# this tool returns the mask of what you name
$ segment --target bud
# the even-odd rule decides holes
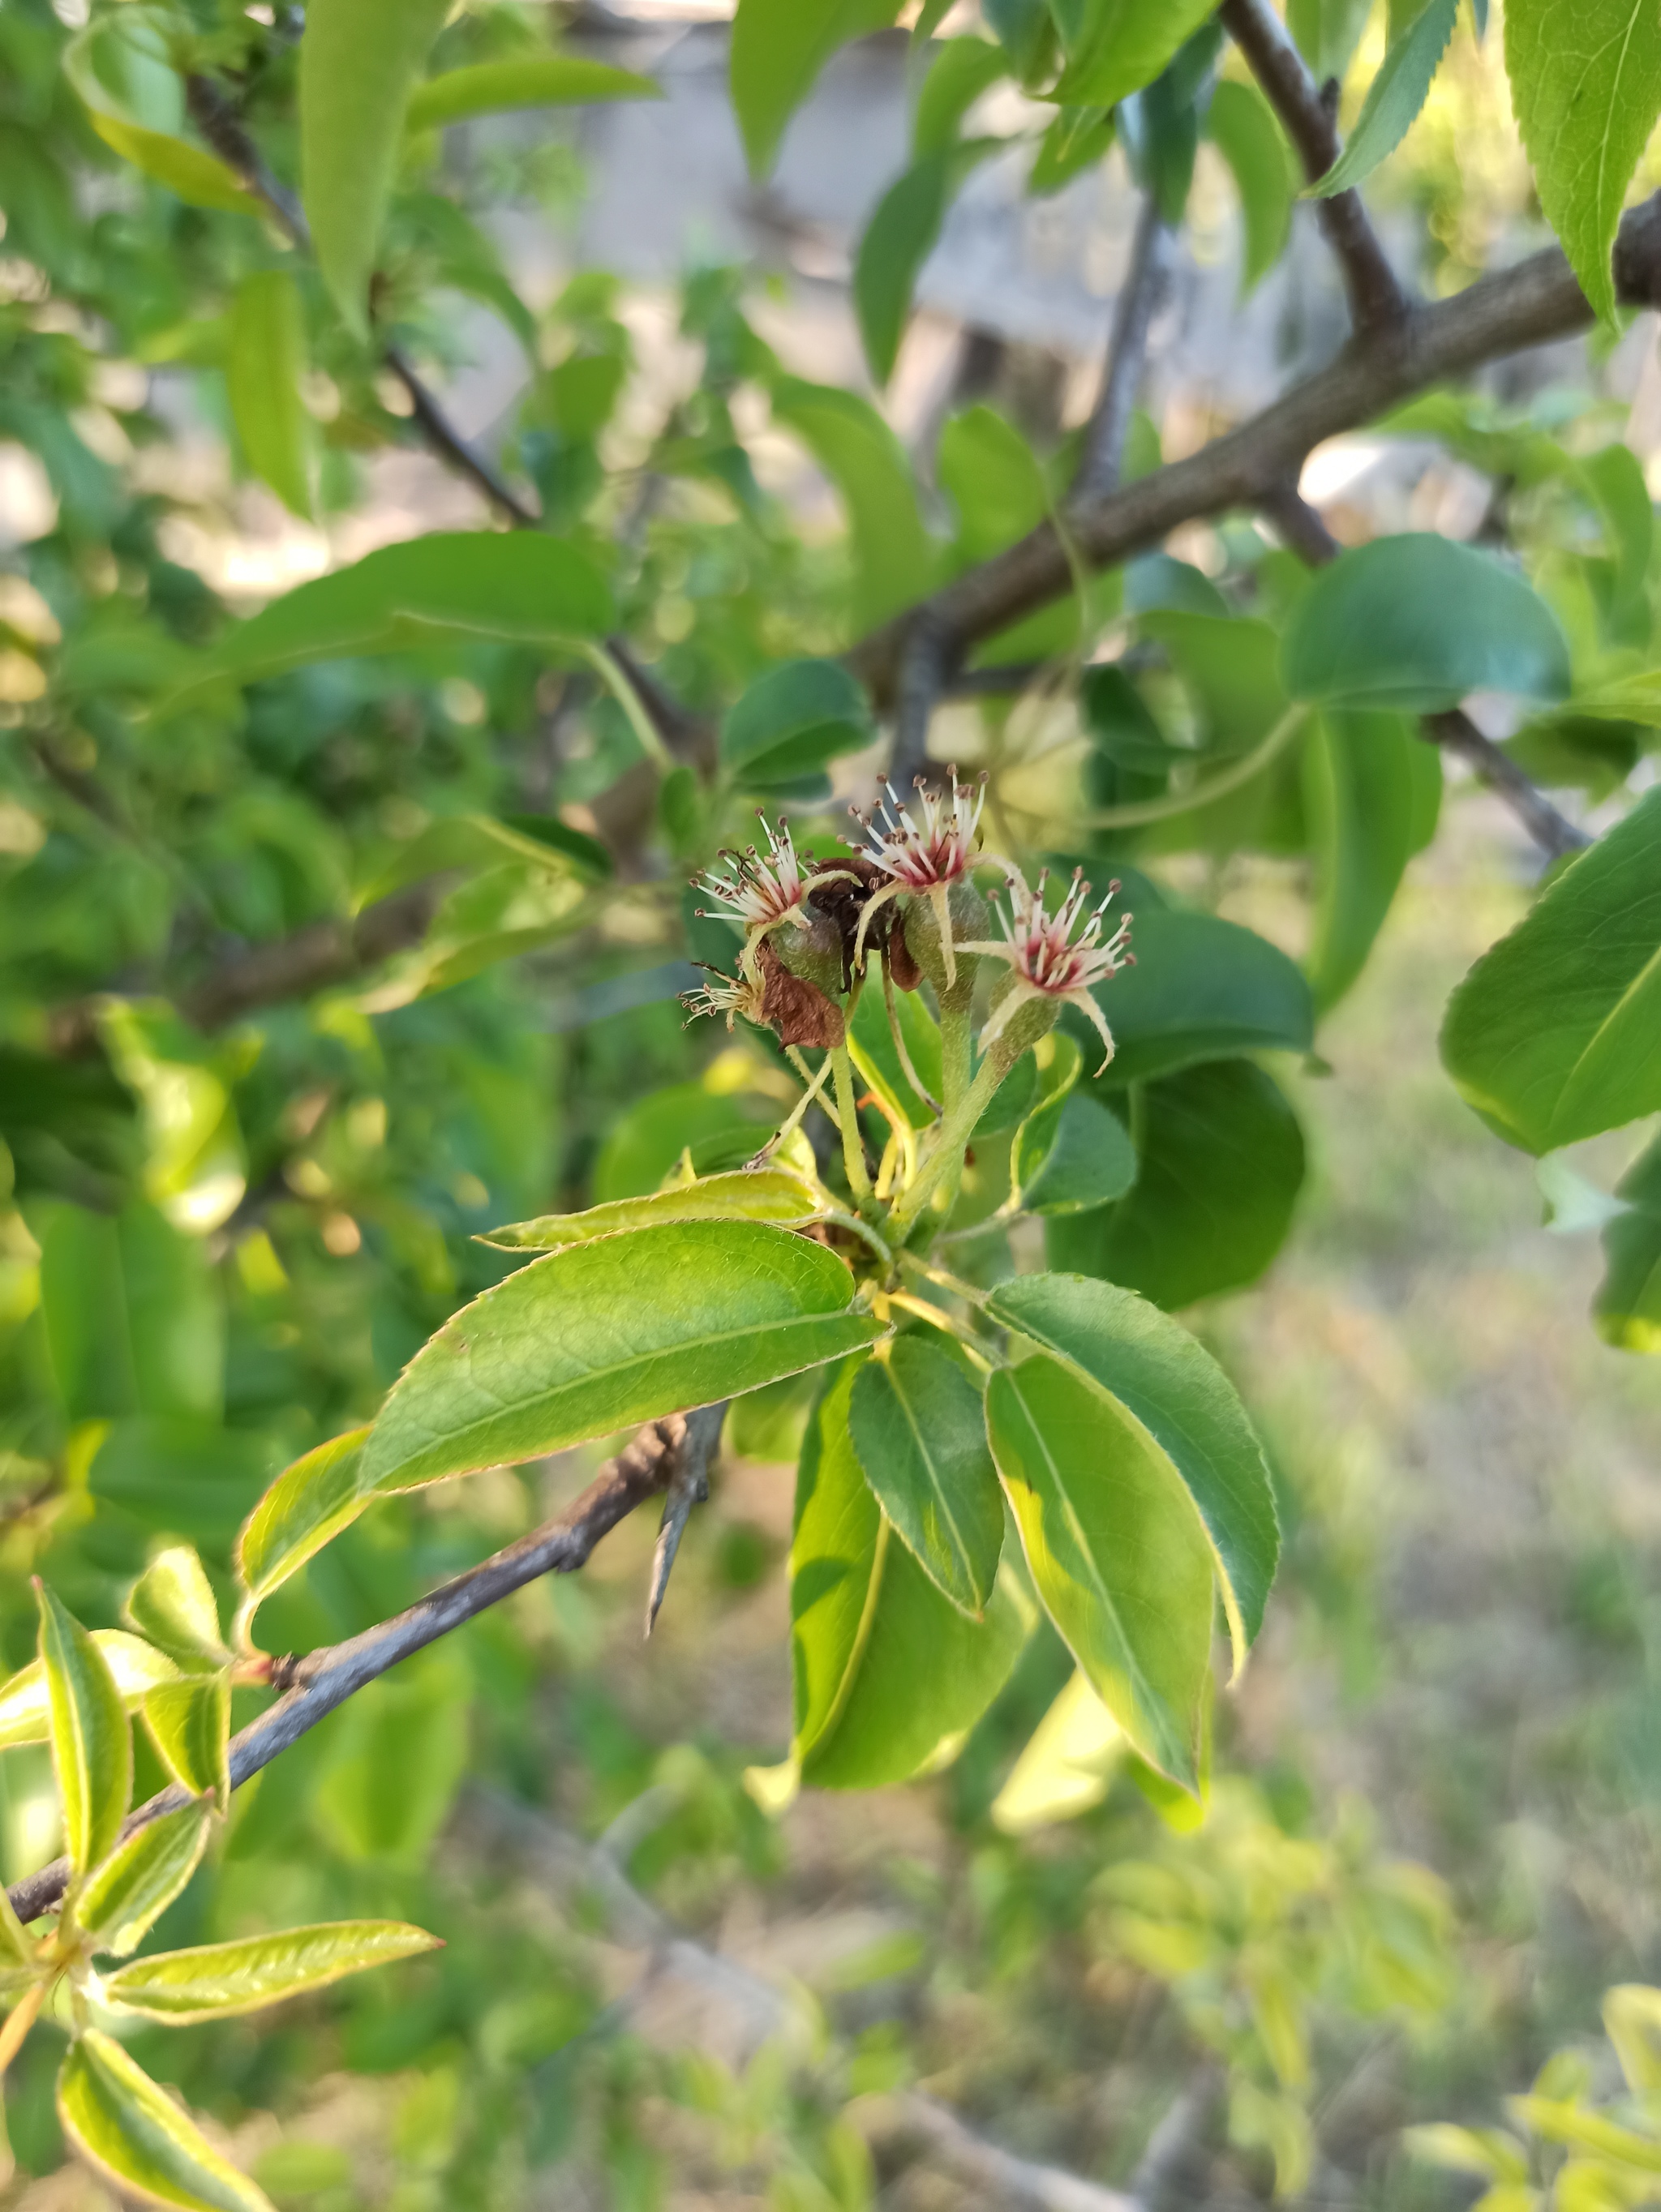
[[[943,1010],[966,1011],[971,1000],[977,963],[971,949],[973,941],[986,939],[993,917],[987,903],[966,877],[933,894],[909,898],[904,914],[904,939],[910,959],[933,986]],[[941,931],[940,906],[944,905],[952,945],[950,955]]]

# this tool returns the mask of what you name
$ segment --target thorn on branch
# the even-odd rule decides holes
[[[664,1598],[684,1531],[695,1506],[709,1502],[709,1472],[729,1401],[723,1401],[657,1425],[661,1431],[673,1425],[678,1431],[673,1448],[672,1467],[653,1563],[652,1577],[646,1609],[644,1635],[649,1639]]]

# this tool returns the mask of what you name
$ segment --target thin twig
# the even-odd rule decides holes
[[[947,672],[943,635],[927,618],[919,621],[909,636],[900,669],[889,778],[904,795],[929,775],[928,742],[931,721]]]
[[[645,1636],[649,1638],[665,1595],[684,1531],[695,1505],[707,1503],[709,1496],[709,1470],[729,1401],[725,1400],[686,1413],[683,1435],[668,1490],[654,1554],[645,1618]]]
[[[1148,191],[1138,220],[1129,271],[1116,302],[1100,391],[1085,433],[1084,450],[1071,496],[1075,500],[1099,498],[1117,487],[1132,414],[1141,384],[1151,326],[1169,282],[1173,235],[1160,210],[1156,193]]]
[[[674,1414],[644,1425],[624,1450],[605,1464],[588,1487],[564,1512],[376,1626],[351,1639],[273,1666],[271,1683],[283,1692],[276,1703],[233,1738],[229,1748],[230,1776],[234,1790],[261,1770],[354,1694],[396,1665],[545,1574],[581,1570],[599,1540],[647,1498],[670,1483],[686,1431],[687,1416]],[[61,1858],[13,1887],[12,1906],[26,1926],[59,1900],[71,1870]],[[158,1793],[127,1816],[124,1836],[190,1802],[177,1785]]]
[[[1311,183],[1327,173],[1339,156],[1341,145],[1334,118],[1287,30],[1268,0],[1223,0],[1218,19],[1238,46],[1290,137]],[[1358,191],[1353,189],[1316,201],[1317,221],[1340,265],[1357,332],[1402,331],[1412,316],[1413,306],[1378,240]]]

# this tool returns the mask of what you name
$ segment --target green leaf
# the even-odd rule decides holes
[[[263,204],[240,185],[234,173],[216,157],[174,137],[136,125],[110,112],[94,111],[88,117],[96,135],[125,161],[167,188],[188,205],[224,211],[259,216],[264,213]]]
[[[1344,78],[1372,9],[1371,0],[1290,0],[1287,13],[1287,25],[1318,82]]]
[[[1564,697],[1571,685],[1567,646],[1554,613],[1522,578],[1485,554],[1433,533],[1403,533],[1378,539],[1342,555],[1315,579],[1293,610],[1284,639],[1282,673],[1289,694],[1328,706],[1424,713],[1450,708],[1472,690],[1492,690],[1546,701]]]
[[[414,1926],[392,1921],[363,1920],[321,1924],[140,1959],[106,1978],[106,1996],[110,2002],[173,2025],[245,2014],[296,1995],[320,1989],[349,1975],[442,1947],[439,1939]]]
[[[118,2041],[100,2031],[88,2029],[67,2052],[58,2075],[56,2105],[64,2131],[79,2153],[118,2195],[190,2212],[275,2212],[267,2197],[211,2147],[180,2107],[146,2075]]]
[[[1231,171],[1241,204],[1244,238],[1240,297],[1246,297],[1280,258],[1289,239],[1295,185],[1291,151],[1269,104],[1255,85],[1226,79],[1214,86],[1206,116],[1205,131]]]
[[[953,143],[964,116],[984,91],[1008,72],[1008,58],[1002,48],[977,36],[958,36],[943,41],[936,50],[917,98],[913,123],[912,152],[915,158],[943,151]]]
[[[1028,533],[1047,517],[1050,503],[1042,465],[1021,432],[989,406],[977,404],[950,416],[941,430],[936,462],[936,479],[956,510],[958,530],[953,552],[957,564],[965,568],[983,561]]]
[[[350,566],[296,588],[229,631],[201,660],[196,675],[161,703],[167,712],[225,678],[246,685],[318,660],[407,650],[437,643],[496,638],[557,648],[602,635],[612,626],[613,609],[608,586],[584,556],[548,533],[436,532],[380,549]]]
[[[652,1226],[548,1255],[507,1279],[465,1307],[417,1355],[389,1395],[364,1448],[361,1487],[380,1493],[527,1457],[745,1390],[837,1358],[884,1334],[871,1316],[849,1311],[853,1278],[834,1254],[785,1230],[755,1223],[691,1222]]]
[[[1074,1673],[1045,1714],[1017,1759],[991,1808],[992,1824],[1005,1834],[1025,1835],[1037,1828],[1077,1816],[1103,1802],[1128,1748],[1124,1734],[1081,1669]]]
[[[545,1216],[482,1234],[476,1241],[504,1249],[556,1250],[622,1231],[661,1223],[695,1220],[753,1220],[787,1225],[813,1219],[823,1209],[824,1200],[800,1176],[788,1169],[774,1166],[709,1176],[684,1186],[595,1206],[581,1213]]]
[[[1615,571],[1616,603],[1625,604],[1640,595],[1648,570],[1654,541],[1654,512],[1641,462],[1629,447],[1616,440],[1582,462],[1580,473],[1604,526],[1606,546]]]
[[[861,685],[839,663],[820,659],[800,659],[774,667],[751,683],[723,720],[718,747],[722,763],[740,772],[744,786],[758,789],[788,784],[817,774],[830,758],[871,745],[875,735],[868,702]]]
[[[167,1655],[186,1673],[213,1672],[232,1657],[221,1638],[216,1597],[196,1552],[187,1545],[167,1548],[153,1559],[127,1598],[123,1617],[136,1633]]]
[[[684,1187],[678,1164],[689,1152],[696,1174],[740,1170],[765,1140],[769,1126],[755,1115],[755,1098],[697,1083],[675,1084],[648,1094],[615,1119],[597,1158],[592,1181],[595,1198],[604,1203],[650,1194],[667,1182]],[[728,969],[737,958],[738,939],[729,936]]]
[[[923,526],[910,466],[895,434],[868,402],[839,389],[784,377],[772,386],[774,420],[800,437],[840,493],[848,514],[855,570],[854,621],[861,629],[873,625],[911,603],[934,568],[934,549]]]
[[[417,86],[407,103],[405,124],[411,130],[440,127],[486,113],[529,108],[665,97],[661,88],[653,79],[592,59],[561,55],[478,64],[449,70]]]
[[[88,1634],[37,1577],[34,1586],[40,1615],[39,1655],[47,1688],[53,1765],[62,1805],[66,1849],[75,1869],[83,1873],[102,1860],[114,1845],[130,1804],[132,1784],[132,1746],[125,1704],[108,1663]]]
[[[132,1203],[114,1217],[64,1204],[44,1217],[40,1279],[42,1316],[53,1385],[67,1415],[74,1421],[134,1413],[217,1419],[223,1404],[223,1310],[220,1292],[200,1239],[182,1233],[149,1206]]]
[[[984,1614],[995,1583],[1004,1534],[1002,1501],[986,1438],[984,1414],[979,1394],[955,1360],[924,1336],[913,1334],[897,1339],[884,1353],[863,1364],[855,1380],[849,1407],[849,1425],[858,1461],[888,1520],[933,1583],[959,1610],[977,1620]]]
[[[1615,313],[1611,250],[1626,195],[1661,110],[1661,20],[1644,0],[1579,0],[1568,9],[1543,0],[1515,0],[1504,12],[1505,58],[1518,125],[1533,169],[1540,202],[1594,310],[1605,319]]]
[[[891,25],[898,11],[898,0],[740,0],[733,21],[730,47],[730,94],[752,175],[759,180],[771,167],[787,123],[806,98],[830,55],[844,42]]]
[[[1394,899],[1409,858],[1421,845],[1427,817],[1433,824],[1441,787],[1441,757],[1402,716],[1377,714],[1333,714],[1319,718],[1308,732],[1303,757],[1305,808],[1318,883],[1308,972],[1317,1005],[1324,1011],[1342,996],[1359,975]]]
[[[1308,1050],[1313,1040],[1314,1008],[1308,983],[1295,963],[1269,941],[1241,926],[1200,911],[1135,908],[1132,940],[1137,962],[1094,992],[1110,1024],[1116,1048],[1106,1078],[1114,1085],[1146,1081],[1203,1061],[1225,1060],[1244,1051],[1271,1049]]]
[[[1390,44],[1382,65],[1370,84],[1359,118],[1337,161],[1308,189],[1311,197],[1324,198],[1356,186],[1397,148],[1421,110],[1455,27],[1458,0],[1428,0],[1409,27]]]
[[[1104,159],[1116,136],[1113,112],[1090,107],[1063,108],[1047,128],[1027,179],[1027,194],[1033,198],[1049,197],[1061,191],[1079,173]]]
[[[889,1023],[880,980],[873,975],[870,988],[861,992],[848,1032],[850,1052],[858,1073],[898,1120],[922,1130],[935,1118],[905,1074]],[[943,1089],[941,1046],[939,1029],[919,993],[895,991],[894,1014],[916,1077],[938,1100]]]
[[[790,1560],[795,1757],[803,1780],[818,1787],[858,1789],[882,1786],[947,1765],[1009,1676],[1030,1631],[1029,1615],[1007,1571],[1000,1575],[983,1622],[970,1620],[940,1593],[891,1528],[863,1474],[849,1429],[849,1408],[861,1362],[849,1361],[822,1395],[808,1425],[799,1474]]]
[[[91,1640],[103,1656],[126,1711],[137,1711],[148,1692],[161,1684],[179,1680],[179,1670],[172,1661],[138,1638],[122,1631],[93,1631]],[[15,1673],[0,1691],[0,1751],[25,1744],[48,1742],[52,1733],[51,1708],[45,1671],[38,1658]]]
[[[1302,1133],[1289,1103],[1266,1073],[1250,1061],[1232,1060],[1191,1068],[1147,1085],[1138,1098],[1139,1178],[1128,1196],[1106,1212],[1050,1221],[1045,1239],[1051,1266],[1122,1283],[1169,1310],[1256,1280],[1285,1241],[1305,1167]]]
[[[113,1422],[99,1444],[88,1471],[88,1488],[94,1498],[159,1534],[186,1538],[216,1558],[228,1553],[238,1527],[271,1479],[277,1455],[271,1441],[257,1433],[175,1419],[137,1418]]]
[[[227,376],[232,415],[247,465],[301,519],[310,519],[313,510],[310,476],[312,428],[300,391],[307,366],[306,338],[299,293],[292,277],[283,269],[251,273],[238,286],[232,306]]]
[[[228,1763],[231,1704],[229,1674],[222,1673],[209,1678],[196,1678],[159,1687],[149,1693],[143,1703],[143,1718],[155,1750],[170,1775],[195,1796],[214,1794],[222,1814],[228,1808],[231,1787]]]
[[[421,1655],[352,1698],[332,1739],[322,1772],[313,1785],[313,1817],[335,1852],[343,1858],[415,1873],[428,1866],[469,1765],[470,1717],[476,1684],[459,1649],[449,1642]]]
[[[318,264],[346,325],[361,340],[368,337],[368,293],[381,224],[389,201],[410,94],[447,12],[447,0],[309,0],[300,50],[299,100],[302,195]]]
[[[1268,1464],[1244,1407],[1224,1371],[1189,1333],[1133,1291],[1080,1276],[1042,1273],[1016,1278],[995,1288],[986,1308],[990,1317],[1065,1361],[1131,1413],[1165,1453],[1193,1501],[1211,1542],[1231,1627],[1237,1672],[1259,1629],[1279,1557],[1279,1526]]]
[[[989,1377],[986,1410],[992,1448],[1040,1599],[1078,1662],[1134,1746],[1155,1766],[1186,1788],[1196,1789],[1214,1602],[1211,1557],[1197,1512],[1166,1456],[1132,1415],[1061,1362],[1039,1355]]]
[[[1201,710],[1207,744],[1219,751],[1243,753],[1261,742],[1286,714],[1287,702],[1280,669],[1281,640],[1267,623],[1232,616],[1222,617],[1185,608],[1154,608],[1141,614],[1141,626],[1145,635],[1163,643],[1171,661]]]
[[[1648,1146],[1616,1187],[1616,1194],[1629,1209],[1610,1219],[1602,1233],[1606,1272],[1593,1302],[1593,1317],[1600,1336],[1616,1347],[1640,1352],[1661,1353],[1661,1141],[1660,1138]]]
[[[1523,921],[1477,962],[1450,1000],[1440,1042],[1444,1063],[1469,1103],[1507,1141],[1539,1154],[1625,1124],[1661,1109],[1661,790],[1652,790],[1617,824],[1554,881]]]
[[[246,1594],[239,1626],[245,1631],[259,1603],[289,1578],[363,1510],[369,1500],[359,1490],[357,1479],[362,1448],[370,1431],[365,1426],[347,1431],[307,1453],[279,1475],[245,1523],[236,1541],[235,1565]]]
[[[510,860],[536,866],[554,873],[575,872],[589,882],[604,881],[615,872],[611,856],[597,840],[551,816],[520,814],[503,817],[471,813],[441,817],[399,846],[392,860],[376,870],[356,896],[360,911],[409,884],[437,872],[464,868],[478,872],[500,867]]]
[[[1020,1210],[1043,1215],[1084,1212],[1122,1197],[1134,1182],[1137,1166],[1135,1148],[1118,1121],[1095,1100],[1074,1092],[1083,1064],[1079,1045],[1069,1035],[1056,1032],[1050,1064],[1043,1072],[1042,1096],[1017,1128],[1010,1154],[1011,1204]]]
[[[964,144],[952,143],[922,155],[880,198],[860,240],[854,273],[854,301],[867,364],[879,387],[891,380],[910,312],[916,278],[938,241],[948,205],[976,165],[990,152],[1002,149],[1004,140],[984,139]]]
[[[214,1807],[200,1797],[197,1802],[137,1828],[91,1875],[76,1900],[76,1918],[99,1950],[124,1956],[134,1950],[149,1929],[187,1885],[203,1854],[211,1828]]]
[[[1080,31],[1068,43],[1071,59],[1048,97],[1061,105],[1110,107],[1152,82],[1213,12],[1210,0],[1088,0],[1080,10]]]

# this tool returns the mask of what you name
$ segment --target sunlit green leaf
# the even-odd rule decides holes
[[[1082,1055],[1073,1036],[1054,1032],[1052,1065],[1044,1072],[1039,1099],[1017,1128],[1010,1155],[1012,1202],[1021,1210],[1047,1216],[1087,1212],[1123,1196],[1135,1180],[1137,1164],[1135,1147],[1122,1124],[1094,1098],[1075,1093],[1074,1086],[1082,1069]]]
[[[1290,235],[1294,185],[1292,154],[1272,109],[1256,85],[1227,79],[1214,86],[1206,115],[1206,132],[1227,163],[1240,198],[1244,232],[1241,295],[1249,294],[1280,258]]]
[[[912,470],[893,431],[867,400],[837,388],[787,378],[776,380],[771,392],[774,420],[799,436],[832,480],[847,508],[855,571],[854,620],[862,627],[875,623],[910,604],[934,566],[934,550],[922,523]]]
[[[1632,1352],[1661,1352],[1661,1139],[1646,1148],[1615,1188],[1626,1208],[1608,1222],[1602,1233],[1606,1273],[1594,1299],[1593,1316],[1598,1332],[1609,1342]]]
[[[823,67],[841,44],[893,22],[900,0],[740,0],[733,21],[730,50],[730,92],[751,172],[758,179],[770,167],[788,121],[806,97]]]
[[[1121,1287],[1079,1276],[1039,1273],[1015,1278],[995,1289],[988,1303],[988,1315],[1074,1368],[1125,1407],[1164,1450],[1195,1504],[1213,1547],[1235,1646],[1237,1669],[1260,1627],[1280,1553],[1278,1521],[1267,1462],[1245,1410],[1227,1376],[1195,1337],[1144,1299]]]
[[[56,2104],[65,2133],[78,2151],[119,2195],[188,2212],[275,2212],[267,2197],[210,2146],[186,2113],[140,2068],[113,2037],[89,2029],[69,2049],[58,2076]]]
[[[118,155],[190,205],[255,216],[263,212],[260,202],[240,185],[234,173],[215,156],[180,139],[135,125],[108,112],[93,112],[88,118],[96,134]]]
[[[745,1219],[785,1224],[812,1220],[823,1208],[824,1201],[800,1175],[782,1167],[768,1167],[709,1176],[685,1185],[593,1207],[579,1214],[546,1216],[483,1233],[478,1241],[503,1249],[550,1251],[653,1224],[694,1220]]]
[[[106,1662],[126,1711],[136,1711],[150,1688],[179,1679],[179,1670],[172,1661],[138,1638],[121,1631],[93,1631],[92,1639]],[[0,1691],[0,1749],[50,1741],[52,1723],[45,1671],[38,1658],[15,1673]]]
[[[106,1979],[106,1995],[111,2003],[175,2024],[250,2012],[290,1996],[320,1988],[362,1970],[404,1960],[441,1946],[439,1939],[408,1923],[366,1920],[307,1926],[275,1934],[146,1957],[119,1969]]]
[[[230,1684],[228,1674],[158,1686],[146,1697],[143,1709],[145,1724],[160,1758],[172,1777],[195,1796],[213,1793],[222,1811],[228,1807],[231,1787],[228,1759],[230,1717]]]
[[[1616,307],[1610,252],[1628,190],[1661,110],[1661,21],[1643,0],[1578,0],[1572,9],[1552,5],[1549,0],[1512,0],[1504,15],[1505,58],[1518,124],[1534,171],[1541,207],[1555,230],[1587,297],[1600,316],[1611,317]]]
[[[837,663],[818,658],[787,661],[752,681],[723,720],[719,743],[721,760],[739,774],[744,786],[761,790],[815,776],[830,759],[871,744],[875,734],[866,696],[854,678]]]
[[[406,104],[405,125],[411,130],[441,126],[486,113],[533,107],[663,98],[662,89],[653,79],[587,58],[553,54],[516,60],[479,64],[449,70],[417,86]]]
[[[1334,1004],[1357,978],[1389,912],[1408,862],[1433,827],[1441,785],[1441,756],[1400,715],[1333,714],[1320,718],[1307,733],[1303,760],[1305,807],[1317,876],[1314,931],[1307,964],[1317,1001],[1323,1008]]]
[[[297,515],[308,520],[313,510],[310,474],[311,421],[301,394],[307,363],[304,326],[299,295],[293,278],[283,270],[251,272],[238,287],[231,309],[228,386],[234,421],[247,465]]]
[[[1427,0],[1409,27],[1393,40],[1370,87],[1360,115],[1339,159],[1310,189],[1312,197],[1329,197],[1357,185],[1399,145],[1421,110],[1454,28],[1459,0]]]
[[[991,1808],[992,1823],[1005,1833],[1021,1836],[1039,1827],[1077,1816],[1103,1801],[1128,1747],[1125,1735],[1082,1670],[1078,1670],[1056,1698],[1018,1758]]]
[[[885,386],[891,378],[910,312],[917,277],[938,240],[948,206],[976,165],[1004,143],[988,138],[966,144],[950,143],[922,155],[879,200],[860,240],[854,275],[854,301],[867,360],[877,385]]]
[[[912,151],[915,158],[943,150],[953,143],[964,117],[983,93],[1008,72],[1008,59],[1001,47],[974,36],[958,36],[944,40],[936,50],[917,97],[913,122]]]
[[[1151,83],[1213,11],[1206,0],[1077,0],[1072,9],[1077,23],[1068,41],[1069,62],[1050,96],[1062,104],[1110,107]]]
[[[389,201],[409,99],[432,42],[447,14],[447,0],[309,0],[300,53],[299,84],[302,192],[313,245],[326,282],[348,327],[362,339],[368,337],[368,293],[384,213]]]
[[[940,1593],[891,1528],[863,1474],[849,1430],[849,1406],[860,1364],[849,1361],[823,1395],[809,1423],[800,1468],[790,1559],[795,1758],[804,1782],[824,1788],[873,1788],[948,1764],[1007,1679],[1029,1633],[1029,1620],[1008,1575],[1001,1573],[983,1622],[971,1621]]]
[[[240,1531],[236,1547],[236,1568],[247,1593],[244,1623],[259,1602],[290,1577],[362,1511],[368,1501],[359,1490],[357,1479],[362,1448],[368,1432],[367,1426],[347,1431],[307,1453],[283,1471],[264,1496]]]
[[[212,1672],[230,1657],[220,1635],[216,1601],[198,1555],[190,1546],[176,1546],[156,1553],[128,1596],[123,1613],[131,1628],[189,1673]]]
[[[1135,1747],[1163,1772],[1191,1790],[1197,1786],[1202,1705],[1208,1674],[1214,1599],[1212,1558],[1198,1512],[1167,1456],[1137,1419],[1062,1362],[1042,1355],[992,1374],[986,1407],[992,1447],[1039,1596],[1079,1663]]]
[[[102,1651],[47,1587],[36,1579],[35,1589],[40,1616],[39,1657],[45,1674],[50,1714],[52,1759],[62,1806],[67,1851],[76,1869],[84,1872],[101,1861],[113,1846],[128,1809],[132,1788],[132,1749],[130,1727],[120,1692]]]
[[[1661,791],[1652,791],[1616,825],[1553,882],[1522,922],[1478,961],[1450,1000],[1441,1041],[1444,1062],[1465,1098],[1501,1136],[1532,1152],[1543,1153],[1661,1109]]]
[[[977,1618],[984,1613],[995,1584],[1004,1534],[1003,1505],[988,1443],[982,1398],[954,1359],[922,1334],[900,1337],[880,1356],[863,1364],[855,1380],[849,1407],[849,1428],[861,1467],[890,1522],[934,1583],[960,1610]]]
[[[1116,1048],[1105,1079],[1116,1085],[1149,1080],[1204,1061],[1225,1060],[1248,1049],[1308,1050],[1313,1040],[1314,1010],[1309,984],[1295,963],[1270,941],[1239,925],[1197,910],[1139,908],[1134,909],[1132,943],[1138,960],[1094,993],[1111,1029]],[[1080,1024],[1077,1032],[1088,1052],[1094,1033]]]
[[[200,1859],[212,1825],[213,1806],[203,1799],[138,1827],[92,1873],[76,1900],[76,1920],[99,1949],[124,1956],[133,1951],[155,1922],[186,1886]]]
[[[439,642],[496,638],[556,647],[602,634],[611,625],[610,590],[590,562],[574,548],[545,533],[435,532],[381,549],[349,567],[297,587],[230,630],[218,646],[200,658],[195,677],[162,703],[169,710],[216,682],[252,683],[318,660],[405,650]]]
[[[884,1333],[871,1316],[849,1311],[854,1282],[843,1261],[827,1249],[776,1227],[755,1223],[690,1222],[648,1227],[551,1254],[520,1270],[464,1309],[417,1355],[389,1396],[365,1446],[360,1483],[367,1492],[396,1490],[555,1449],[682,1408],[701,1405],[839,1357]]]

